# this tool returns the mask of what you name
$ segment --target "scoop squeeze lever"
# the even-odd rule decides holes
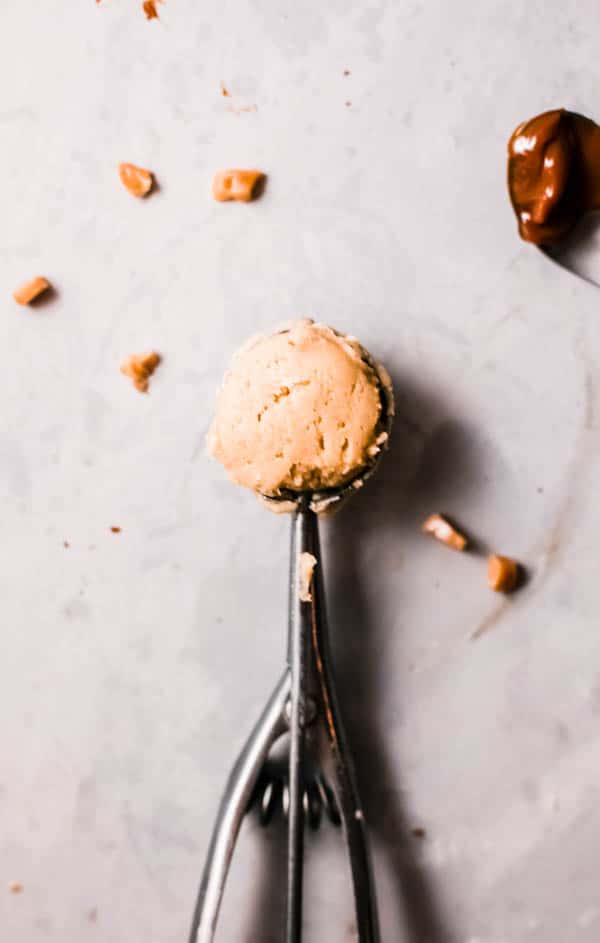
[[[274,742],[288,735],[287,769],[282,788],[288,821],[286,925],[284,943],[300,943],[302,936],[303,884],[303,849],[305,820],[317,824],[323,805],[332,821],[342,823],[350,864],[358,943],[379,943],[376,904],[363,810],[358,795],[352,761],[346,744],[333,680],[325,606],[323,571],[317,514],[310,508],[310,495],[300,497],[292,518],[289,595],[288,653],[286,667],[232,770],[221,802],[208,851],[188,943],[213,943],[224,889],[242,820],[258,795],[262,795],[261,816],[272,804],[276,781],[269,774],[269,755]],[[311,563],[307,579],[306,559]]]

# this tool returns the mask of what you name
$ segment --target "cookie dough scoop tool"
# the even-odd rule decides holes
[[[364,816],[357,789],[353,765],[343,730],[332,671],[326,611],[323,568],[319,537],[319,514],[345,502],[375,470],[379,455],[353,479],[340,487],[308,492],[283,491],[276,497],[264,497],[268,503],[291,512],[291,536],[287,660],[282,675],[232,769],[221,800],[206,859],[188,943],[213,943],[227,876],[243,819],[250,809],[257,806],[261,823],[266,826],[279,805],[287,818],[287,890],[285,931],[281,938],[286,943],[302,943],[304,827],[318,827],[324,812],[330,822],[343,828],[350,865],[358,943],[379,943],[376,903]],[[381,400],[381,426],[389,436],[393,413],[393,393],[385,370],[370,362],[378,377]],[[284,764],[270,756],[274,744],[283,738],[287,741]]]

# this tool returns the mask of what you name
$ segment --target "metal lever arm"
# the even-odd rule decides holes
[[[288,662],[291,678],[289,771],[289,818],[288,835],[286,943],[301,943],[302,930],[304,816],[302,804],[306,783],[306,727],[314,717],[309,716],[314,705],[315,679],[312,640],[314,608],[309,584],[301,591],[303,557],[307,557],[310,572],[311,557],[314,570],[319,569],[317,538],[317,517],[305,504],[301,504],[292,521],[290,567],[288,644]]]
[[[286,669],[232,770],[220,804],[209,848],[199,891],[188,943],[212,943],[216,928],[220,906],[227,876],[239,831],[257,780],[272,745],[287,729],[285,711],[290,692],[290,674]]]
[[[333,767],[332,780],[342,821],[350,862],[358,937],[358,943],[379,943],[379,932],[375,891],[364,817],[358,795],[353,764],[346,742],[335,692],[327,627],[322,565],[318,564],[313,579],[313,629],[312,640],[315,672],[319,690],[319,711],[322,717]],[[317,525],[315,520],[314,555],[321,560]]]

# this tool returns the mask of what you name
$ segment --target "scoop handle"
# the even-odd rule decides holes
[[[303,557],[308,554],[316,560],[315,570],[319,568],[317,516],[308,508],[308,501],[301,500],[292,520],[290,563],[288,627],[288,664],[291,680],[291,690],[289,710],[290,737],[289,758],[289,806],[288,829],[286,928],[285,943],[300,943],[302,934],[303,868],[304,834],[304,814],[302,805],[306,782],[306,729],[311,720],[311,684],[314,680],[312,649],[312,636],[315,611],[309,584],[301,590]]]
[[[290,687],[290,677],[287,669],[282,676],[232,770],[222,797],[208,851],[189,936],[189,943],[212,943],[215,933],[225,885],[239,831],[256,783],[272,745],[288,727],[285,715]]]
[[[286,943],[301,943],[303,867],[303,820],[302,799],[305,781],[306,730],[317,716],[327,741],[329,760],[332,766],[332,781],[342,822],[349,857],[359,943],[379,943],[379,933],[376,901],[364,814],[359,800],[353,764],[344,733],[334,683],[327,625],[323,569],[319,535],[318,516],[305,505],[301,504],[292,521],[288,660],[291,678],[289,780],[290,784],[290,813],[288,839],[288,886]],[[311,554],[315,561],[309,593],[299,593],[303,552]]]

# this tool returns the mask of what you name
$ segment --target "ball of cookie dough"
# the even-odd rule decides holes
[[[380,377],[358,342],[323,325],[304,319],[273,335],[254,338],[235,354],[219,395],[216,415],[208,435],[209,451],[223,464],[233,481],[267,496],[277,496],[286,491],[309,492],[341,486],[355,478],[374,461],[387,437],[382,427],[382,394]]]

